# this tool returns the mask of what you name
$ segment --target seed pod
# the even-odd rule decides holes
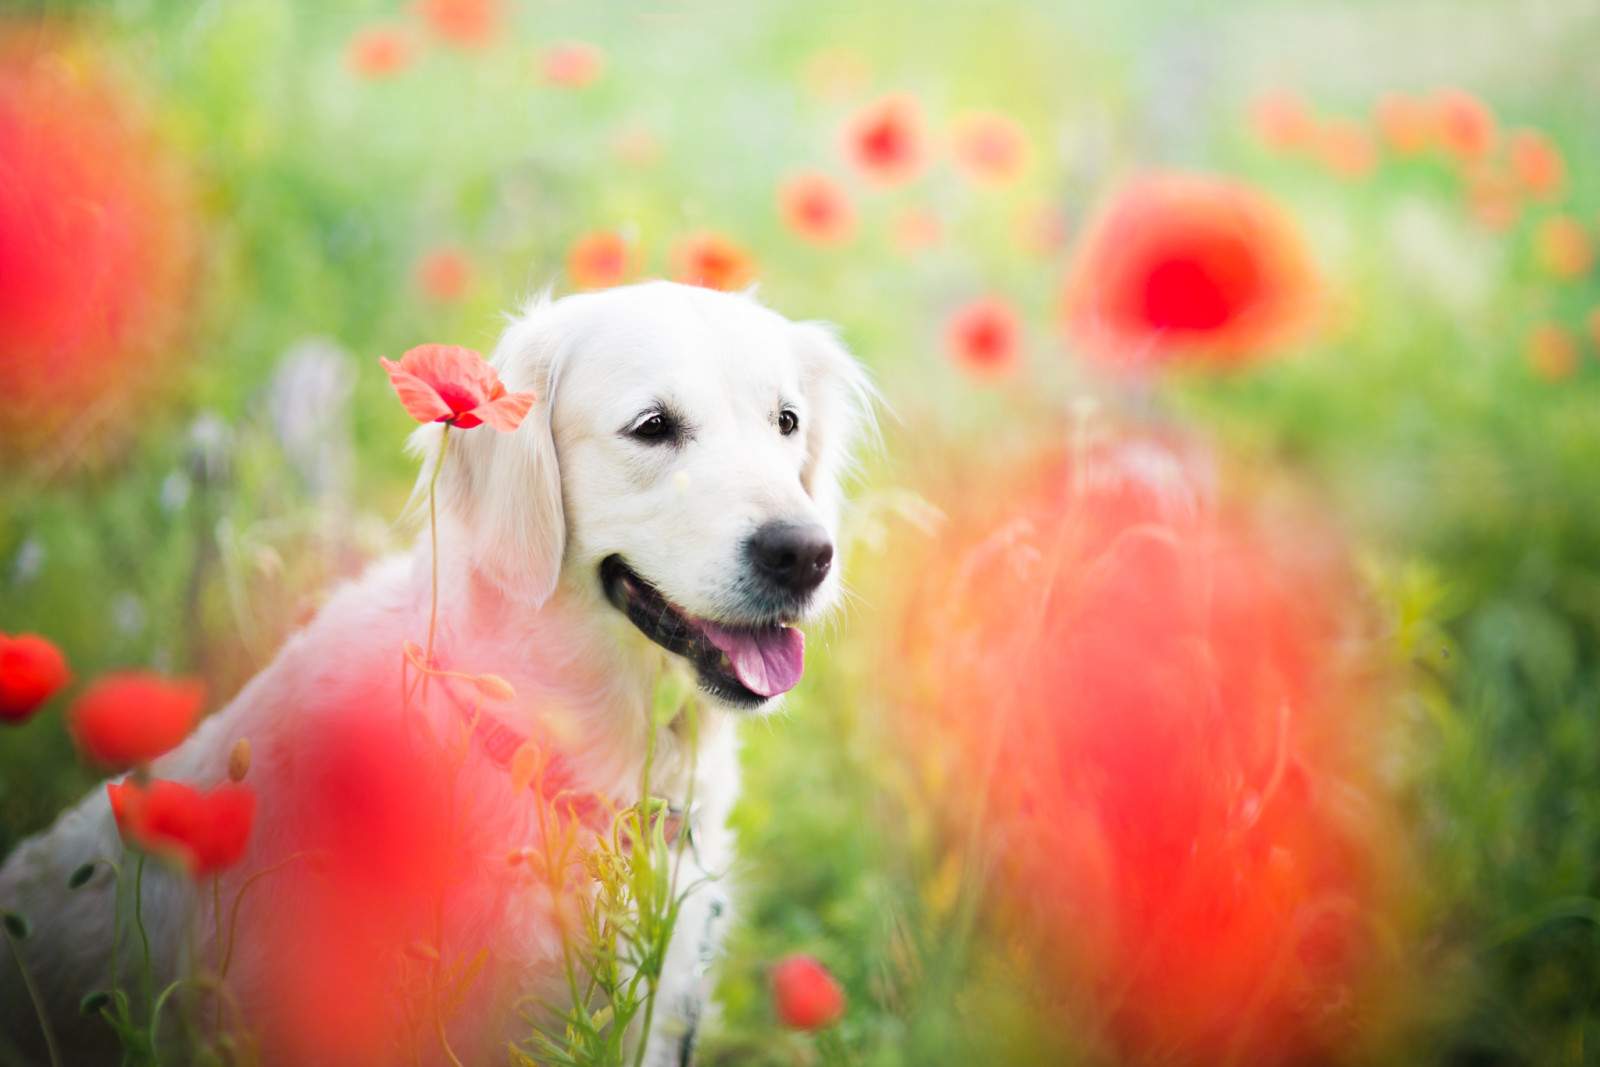
[[[239,783],[245,778],[249,770],[251,762],[251,747],[248,738],[240,738],[235,743],[230,752],[228,762],[228,778],[235,783]]]
[[[474,678],[475,684],[480,693],[492,699],[503,700],[510,700],[515,698],[516,694],[514,688],[503,678],[494,674],[481,674]]]

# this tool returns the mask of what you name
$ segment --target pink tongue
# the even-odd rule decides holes
[[[703,622],[703,630],[712,642],[727,655],[740,682],[747,688],[765,697],[770,697],[787,691],[799,682],[804,667],[804,636],[801,631],[787,627],[778,627],[753,634],[731,632],[709,622]]]

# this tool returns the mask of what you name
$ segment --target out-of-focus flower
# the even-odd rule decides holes
[[[1250,124],[1258,138],[1270,148],[1282,152],[1308,148],[1312,145],[1317,131],[1317,124],[1299,95],[1287,90],[1276,90],[1257,97],[1249,107]]]
[[[71,681],[71,675],[63,655],[55,645],[39,635],[25,634],[13,637],[0,632],[0,723],[15,725],[27,720],[52,697]]]
[[[99,678],[79,697],[68,714],[68,725],[81,753],[92,762],[105,767],[117,768],[145,764],[180,744],[194,726],[205,697],[205,684],[197,679],[170,679],[156,674],[132,671],[113,673]]]
[[[1163,173],[1134,181],[1120,192],[1092,226],[1065,284],[1063,307],[1068,328],[1091,358],[1111,366],[1131,368],[1160,364],[1181,356],[1234,365],[1260,356],[1304,325],[1315,302],[1316,285],[1307,250],[1293,221],[1265,195],[1248,186],[1219,177]]]
[[[1525,356],[1528,366],[1540,377],[1549,381],[1565,380],[1575,375],[1579,367],[1579,347],[1576,339],[1569,330],[1555,323],[1545,322],[1537,325],[1529,332],[1525,345]]]
[[[1385,145],[1393,152],[1402,156],[1416,155],[1430,147],[1434,136],[1432,112],[1424,102],[1407,94],[1388,92],[1380,97],[1374,109],[1374,123]]]
[[[1516,224],[1523,210],[1523,201],[1516,183],[1501,169],[1485,161],[1467,165],[1464,174],[1464,194],[1470,216],[1479,224],[1490,230],[1506,231]]]
[[[521,423],[537,398],[533,390],[509,393],[492,366],[475,351],[458,346],[427,344],[408,350],[398,364],[379,357],[407,413],[420,422],[441,422],[464,431],[485,424],[501,432],[513,432]]]
[[[943,237],[943,226],[939,217],[926,207],[913,206],[902,209],[891,222],[891,241],[897,251],[904,255],[910,256],[939,244]]]
[[[1594,260],[1593,244],[1582,222],[1569,215],[1553,215],[1541,221],[1534,232],[1534,252],[1541,268],[1554,277],[1566,280],[1582,277],[1591,270]]]
[[[197,880],[235,865],[244,855],[254,823],[256,796],[249,788],[229,783],[204,794],[175,781],[155,780],[145,785],[132,778],[106,786],[114,817],[124,841],[153,854],[167,857],[181,864]]]
[[[172,381],[158,366],[183,348],[174,342],[189,310],[199,229],[191,183],[178,158],[156,135],[156,123],[141,105],[140,89],[112,77],[91,47],[47,26],[35,32],[11,33],[0,39],[0,380],[5,383],[5,403],[0,405],[0,437],[26,450],[53,435],[60,425],[103,397],[117,400],[101,412],[133,411],[136,400]]]
[[[1494,115],[1480,99],[1465,90],[1454,88],[1437,90],[1430,101],[1433,113],[1433,124],[1438,142],[1446,151],[1464,161],[1478,160],[1488,155],[1495,143],[1497,131]]]
[[[973,184],[986,188],[999,188],[1012,184],[1025,174],[1031,162],[1032,152],[1030,140],[1023,126],[1008,114],[991,111],[975,111],[958,116],[952,123],[949,137],[951,158],[958,171]]]
[[[550,45],[541,52],[538,61],[541,80],[547,85],[572,89],[582,89],[598,81],[604,74],[606,67],[606,56],[596,45],[580,41],[565,41]]]
[[[801,83],[809,94],[820,100],[831,103],[840,103],[857,98],[863,91],[870,77],[870,67],[860,53],[845,47],[829,47],[818,51],[806,60],[801,72]]]
[[[622,232],[613,230],[587,232],[576,239],[569,250],[566,262],[567,271],[574,284],[583,289],[597,289],[621,285],[632,274],[634,264],[628,240]]]
[[[660,160],[663,154],[663,147],[659,139],[648,126],[638,123],[629,123],[618,129],[611,139],[611,150],[619,161],[629,166],[641,168],[652,166]]]
[[[409,30],[402,26],[373,26],[359,31],[350,39],[346,52],[346,63],[350,70],[359,77],[370,80],[382,79],[396,75],[410,67],[416,57],[416,43]]]
[[[1344,178],[1356,179],[1370,175],[1377,163],[1377,151],[1370,133],[1361,123],[1350,119],[1334,119],[1325,123],[1317,137],[1315,150],[1318,158],[1330,172]]]
[[[847,122],[844,133],[844,149],[846,158],[868,181],[881,186],[903,185],[921,173],[929,158],[928,138],[922,104],[909,93],[895,93],[876,100],[855,113]]]
[[[962,307],[950,319],[946,328],[945,344],[952,358],[961,369],[980,378],[1003,377],[1014,370],[1020,358],[1022,329],[1018,315],[1010,305],[996,298],[983,298]]]
[[[464,251],[455,246],[443,246],[425,252],[418,260],[415,270],[416,284],[421,293],[430,300],[440,303],[450,303],[460,300],[465,294],[472,275],[472,262]]]
[[[837,245],[845,243],[854,235],[856,222],[855,208],[848,194],[839,182],[820,172],[803,172],[783,182],[777,191],[780,216],[788,228],[803,240],[820,245]]]
[[[1066,213],[1054,203],[1038,203],[1023,207],[1014,216],[1013,225],[1018,245],[1025,251],[1033,255],[1047,257],[1060,251],[1066,246],[1069,235],[1069,226]]]
[[[793,954],[775,964],[770,973],[774,1010],[781,1024],[792,1029],[811,1031],[824,1029],[837,1023],[846,1013],[846,997],[843,989],[828,969],[815,957],[805,954]]]
[[[490,44],[499,32],[503,16],[501,0],[417,0],[415,9],[431,34],[454,46],[471,50],[480,49]]]
[[[1566,164],[1559,147],[1544,132],[1522,128],[1511,133],[1508,148],[1508,161],[1511,173],[1521,189],[1529,195],[1542,200],[1551,201],[1558,199],[1566,188]]]
[[[754,263],[742,247],[722,235],[709,231],[700,231],[684,237],[673,246],[670,256],[675,281],[726,291],[741,289],[755,279]]]

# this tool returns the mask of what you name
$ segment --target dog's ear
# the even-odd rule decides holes
[[[874,416],[877,394],[864,367],[850,355],[838,339],[835,328],[825,322],[796,323],[802,379],[809,410],[806,438],[807,457],[801,478],[804,489],[812,497],[828,528],[837,531],[842,497],[842,482],[852,472],[858,448],[867,437],[876,441],[877,429]]]
[[[540,298],[507,328],[490,360],[508,391],[534,390],[538,398],[517,430],[504,434],[486,425],[451,432],[439,485],[439,500],[457,522],[475,570],[492,581],[509,599],[541,607],[551,596],[559,580],[566,539],[561,479],[550,419],[555,390],[555,369],[563,347],[545,298]],[[424,494],[436,463],[443,436],[441,424],[430,424],[416,430],[410,446],[426,458],[418,485]]]

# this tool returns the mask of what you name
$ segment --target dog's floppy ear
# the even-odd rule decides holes
[[[825,322],[796,323],[803,385],[809,409],[806,437],[807,457],[801,480],[829,528],[837,531],[842,495],[842,482],[852,470],[857,448],[864,438],[877,439],[874,412],[878,397],[866,371],[840,343],[835,328]]]
[[[501,338],[490,360],[508,391],[535,390],[538,398],[517,431],[501,433],[486,425],[451,432],[439,485],[439,500],[460,526],[468,552],[474,569],[498,585],[508,598],[542,607],[558,583],[566,539],[561,479],[550,419],[555,390],[556,367],[564,346],[546,298],[540,297],[512,322]],[[436,423],[423,426],[412,435],[411,448],[426,457],[418,492],[424,494],[440,452],[443,426]]]

